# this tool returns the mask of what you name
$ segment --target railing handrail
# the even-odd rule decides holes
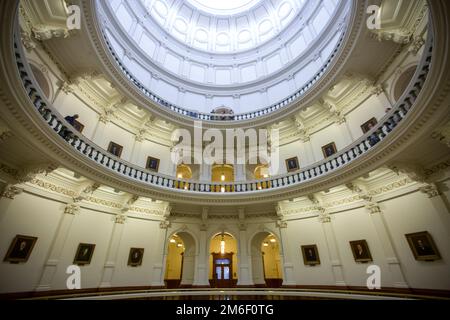
[[[289,186],[306,181],[310,181],[338,168],[347,165],[374,147],[381,141],[405,118],[423,87],[432,61],[433,37],[430,30],[420,63],[407,89],[396,104],[381,120],[375,127],[353,143],[331,157],[323,160],[294,173],[283,174],[259,180],[224,183],[204,182],[180,179],[147,170],[130,163],[111,154],[76,131],[64,118],[45,98],[35,79],[28,62],[24,60],[25,55],[22,46],[17,42],[19,38],[17,28],[14,40],[14,48],[17,67],[24,89],[38,113],[56,133],[76,150],[107,169],[115,171],[122,175],[132,179],[162,188],[181,189],[186,186],[188,192],[251,192],[259,190],[277,189],[285,186]]]

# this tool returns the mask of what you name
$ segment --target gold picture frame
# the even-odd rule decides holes
[[[303,245],[305,246],[301,246],[304,264],[309,266],[313,266],[320,265],[320,258],[318,250],[317,245]]]
[[[361,128],[363,132],[363,134],[364,134],[368,132],[374,127],[375,127],[378,123],[377,119],[374,117],[372,118],[363,124],[362,123]]]
[[[337,148],[335,142],[332,142],[322,147],[322,151],[324,156],[324,158],[328,158],[332,156],[337,153]]]
[[[147,159],[146,165],[146,169],[152,171],[157,172],[159,171],[160,159],[159,159],[152,157],[149,156]]]
[[[94,253],[95,247],[97,245],[93,244],[81,243],[78,246],[75,256],[73,264],[81,266],[88,265],[90,264]]]
[[[16,235],[12,241],[6,255],[5,254],[4,262],[17,263],[25,263],[27,262],[36,243],[38,238],[36,237],[21,235]]]
[[[358,240],[356,241],[350,241],[350,244],[351,248],[355,261],[355,262],[362,263],[366,263],[371,262],[373,261],[371,253],[368,244],[366,240]]]
[[[286,167],[288,172],[294,172],[299,170],[300,169],[298,157],[293,157],[285,160],[286,164]]]
[[[440,260],[441,256],[437,247],[434,242],[433,237],[426,231],[418,232],[405,235],[412,252],[416,261],[431,261]]]
[[[143,261],[144,252],[144,248],[131,248],[129,254],[128,262],[128,266],[135,267],[141,266]]]
[[[123,150],[123,146],[120,145],[114,142],[110,142],[108,147],[107,151],[113,155],[119,158],[121,157]]]

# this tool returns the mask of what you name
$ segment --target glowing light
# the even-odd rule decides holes
[[[276,239],[273,238],[271,239],[270,240],[271,243],[276,243]]]
[[[177,179],[182,179],[183,177],[184,176],[180,173],[180,175],[179,173],[177,177],[179,178]]]
[[[221,181],[224,182],[226,178],[224,174],[222,173],[221,177]]]
[[[170,239],[170,243],[176,243],[176,240],[174,239]]]
[[[220,244],[220,252],[223,256],[225,253],[225,245],[224,234],[222,234],[222,236]]]
[[[266,242],[264,242],[263,245],[264,247],[268,247],[270,245]]]
[[[221,187],[221,192],[224,193],[225,193],[225,187]]]

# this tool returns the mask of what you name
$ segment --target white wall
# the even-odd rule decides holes
[[[380,203],[390,239],[407,284],[412,288],[450,290],[449,265],[450,255],[449,226],[450,218],[441,197],[431,198],[416,190],[391,199]],[[38,286],[41,275],[59,224],[63,216],[64,204],[50,199],[51,195],[45,198],[24,192],[12,200],[2,198],[0,202],[0,257],[4,257],[13,238],[18,234],[39,237],[28,262],[23,264],[0,263],[0,292],[21,292],[32,291]],[[175,219],[170,230],[160,229],[159,222],[148,219],[129,217],[123,226],[123,231],[120,237],[114,271],[110,284],[114,287],[139,286],[149,286],[159,282],[158,266],[165,268],[162,254],[165,238],[177,231],[184,230],[200,237],[199,222]],[[345,282],[348,286],[365,287],[367,278],[366,269],[369,264],[361,264],[354,261],[349,242],[356,240],[367,240],[373,259],[373,264],[380,266],[382,273],[381,283],[383,288],[390,288],[396,285],[390,266],[371,215],[364,207],[353,209],[335,209],[332,213],[331,227],[333,231]],[[293,266],[293,280],[296,285],[311,286],[315,285],[332,286],[337,285],[332,270],[329,248],[323,225],[315,215],[311,216],[302,214],[289,217],[286,231],[288,248],[284,248]],[[97,210],[82,207],[79,214],[75,215],[62,251],[50,290],[65,289],[67,266],[72,264],[78,243],[91,243],[96,245],[91,265],[82,267],[82,288],[97,288],[100,284],[114,225],[113,216],[109,209]],[[441,260],[430,262],[415,261],[404,234],[428,231],[432,236],[442,256]],[[248,220],[248,228],[245,234],[247,245],[260,230],[273,233],[280,239],[280,231],[272,220]],[[314,267],[304,265],[300,246],[314,244],[318,247],[321,264]],[[145,249],[142,266],[135,268],[127,266],[129,250],[133,247]],[[232,232],[239,242],[242,235],[235,231],[238,222],[231,220],[224,232]],[[206,234],[211,234],[223,227],[223,222],[212,220]],[[208,265],[209,254],[205,252],[198,257],[204,257],[203,265]],[[235,269],[239,275],[240,266]],[[204,247],[209,248],[209,242]]]

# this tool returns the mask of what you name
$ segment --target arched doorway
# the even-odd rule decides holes
[[[210,249],[210,271],[209,278],[211,287],[218,288],[231,288],[236,286],[237,282],[237,242],[233,236],[227,233],[220,233],[211,238]]]
[[[188,180],[192,179],[193,174],[191,169],[190,166],[184,164],[180,164],[177,166],[177,170],[176,175],[177,179],[183,180],[185,181],[176,181],[176,188],[180,189],[189,190],[190,186],[190,184]]]
[[[234,182],[234,167],[233,165],[223,164],[219,165],[217,164],[212,166],[211,179],[212,183],[224,183],[224,186],[216,186],[216,188],[213,192],[229,192],[233,191],[232,186],[226,185],[225,184],[229,183]]]
[[[281,265],[280,246],[278,239],[272,234],[268,232],[260,232],[254,236],[251,242],[251,253],[252,269],[253,281],[256,287],[262,287],[277,288],[282,286],[283,278]]]
[[[195,239],[188,233],[184,232],[180,232],[170,237],[167,249],[165,279],[166,287],[168,288],[191,287],[194,281],[195,263],[195,258],[196,254],[195,247]]]

